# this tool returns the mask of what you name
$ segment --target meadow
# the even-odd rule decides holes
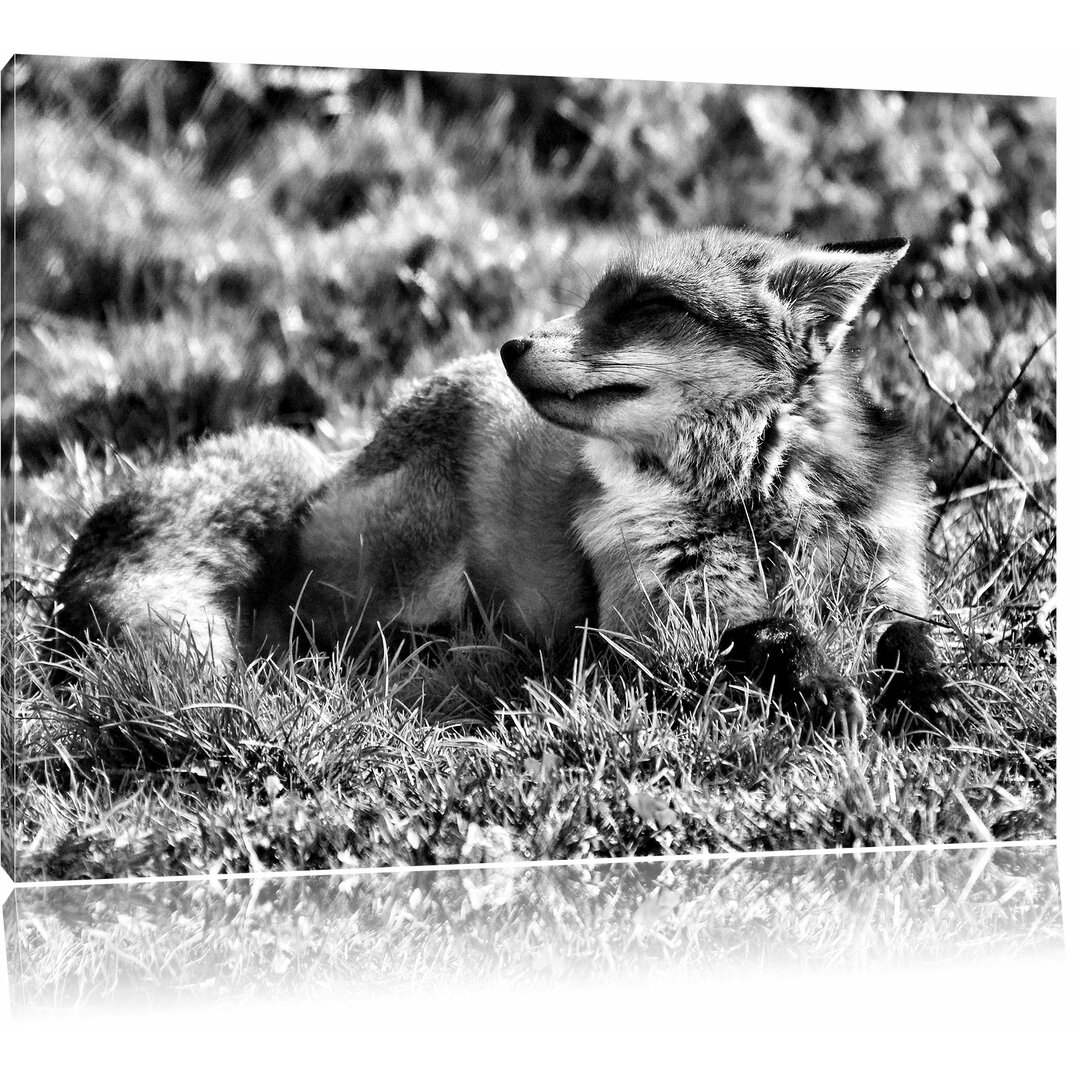
[[[1056,803],[1055,112],[1053,100],[970,96],[25,57],[4,69],[2,536],[3,866],[17,880],[81,878],[1022,839],[1054,836]],[[702,684],[661,652],[650,666],[616,676],[584,653],[565,669],[480,631],[470,641],[427,641],[359,663],[336,655],[219,674],[179,648],[115,648],[89,653],[71,686],[54,688],[41,647],[52,582],[85,516],[128,475],[217,433],[255,422],[288,425],[333,450],[363,445],[397,380],[422,377],[455,357],[488,350],[577,305],[611,253],[635,235],[716,222],[827,242],[905,234],[912,248],[874,295],[850,337],[869,392],[905,417],[921,445],[936,516],[928,557],[935,633],[956,688],[959,721],[942,734],[888,734],[875,725],[857,745],[805,734],[759,692],[717,677]],[[853,631],[838,647],[857,677],[869,669]]]

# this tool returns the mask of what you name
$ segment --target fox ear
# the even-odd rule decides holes
[[[870,292],[881,276],[896,264],[909,247],[906,238],[890,238],[873,241],[855,241],[810,248],[782,259],[770,268],[767,278],[768,288],[790,307],[792,311],[821,337],[829,351],[839,345]]]

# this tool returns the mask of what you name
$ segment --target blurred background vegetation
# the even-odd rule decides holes
[[[980,421],[1007,390],[1031,349],[1053,332],[1055,293],[1055,110],[1053,100],[911,93],[29,57],[7,67],[4,121],[15,169],[6,169],[3,205],[6,363],[18,363],[18,395],[5,386],[3,465],[33,474],[48,468],[66,443],[157,452],[254,419],[291,423],[339,439],[367,428],[395,376],[424,373],[448,358],[489,348],[576,304],[615,246],[644,232],[717,223],[826,241],[904,234],[912,251],[879,291],[857,334],[872,391],[906,413],[926,447],[935,483],[950,486],[971,442],[911,369],[897,329],[902,326],[936,381]],[[1013,422],[991,432],[1025,476],[1050,473],[1055,439],[1053,344],[1032,363],[1007,400]],[[972,484],[1001,469],[979,453],[962,478]],[[17,228],[18,315],[8,308]]]

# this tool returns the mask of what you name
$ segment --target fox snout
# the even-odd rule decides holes
[[[513,378],[520,361],[538,343],[549,352],[551,359],[570,359],[572,352],[572,344],[577,326],[575,315],[567,315],[544,324],[525,336],[509,340],[500,348],[500,355],[507,373]]]
[[[573,316],[565,316],[544,324],[524,336],[511,339],[501,346],[500,355],[507,374],[516,387],[530,400],[534,391],[561,391],[566,372],[560,373],[559,369],[568,363],[573,364],[576,358],[573,348],[576,324]]]
[[[575,344],[578,328],[574,316],[570,315],[546,323],[524,336],[510,339],[501,346],[500,355],[507,374],[515,386],[535,407],[537,396],[574,394],[577,381],[581,378]]]
[[[509,340],[499,350],[508,377],[533,408],[548,421],[583,434],[626,438],[641,426],[641,417],[626,413],[625,407],[645,396],[648,388],[644,383],[631,377],[626,365],[613,364],[605,348],[599,348],[588,327],[577,315],[567,315],[543,325],[526,336]],[[654,416],[646,426],[653,426]]]

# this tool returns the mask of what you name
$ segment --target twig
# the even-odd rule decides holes
[[[1022,490],[1016,480],[1010,479],[994,479],[966,488],[951,496],[943,496],[932,500],[932,506],[938,511],[939,517],[943,516],[950,503],[954,504],[996,491],[1007,490]],[[1049,477],[1036,479],[1035,483],[1044,483],[1054,478]]]
[[[928,389],[948,406],[950,410],[987,450],[1003,464],[1036,507],[1051,520],[1055,520],[1055,515],[1044,506],[1025,479],[999,449],[991,443],[956,401],[943,391],[933,380],[925,368],[917,358],[906,334],[901,327],[900,332],[907,348],[909,357],[921,376]]]
[[[1032,347],[1012,382],[997,402],[982,426],[981,430],[984,435],[1000,410],[1018,385],[1027,369],[1039,353],[1055,336],[1055,332],[1051,332],[1049,336],[1040,343]],[[967,456],[954,476],[953,480],[941,503],[937,521],[943,517],[966,469],[971,462],[979,447],[979,443],[975,443],[971,448]]]

